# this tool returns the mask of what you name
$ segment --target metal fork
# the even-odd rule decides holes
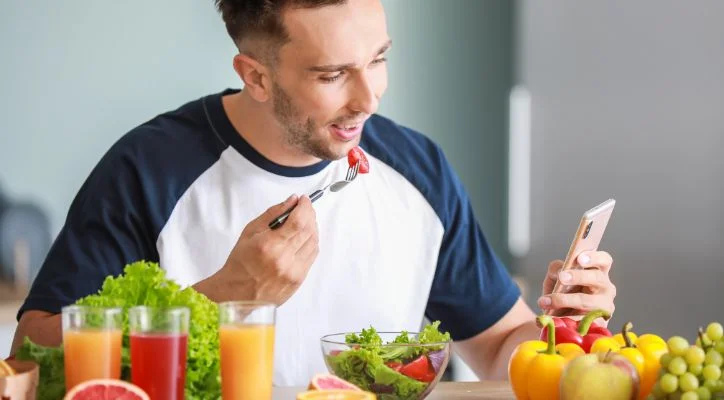
[[[356,178],[359,170],[360,163],[359,160],[356,164],[348,169],[345,179],[331,183],[320,189],[316,190],[308,196],[312,203],[321,198],[326,191],[337,192],[341,190]],[[276,229],[282,225],[296,206],[295,205],[278,217],[269,223],[269,227],[272,229]]]

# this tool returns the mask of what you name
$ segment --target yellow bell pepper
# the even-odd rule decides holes
[[[614,337],[601,337],[595,341],[591,348],[590,353],[600,353],[598,352],[606,353],[609,351],[615,352],[619,352],[621,348],[624,344],[619,344],[617,339]]]
[[[624,339],[624,346],[619,351],[620,354],[627,358],[636,369],[640,380],[643,380],[644,375],[645,359],[641,350],[637,348],[629,335],[629,331],[632,327],[632,323],[627,321],[622,330],[622,335]]]
[[[619,347],[624,347],[626,344],[622,333],[617,333],[617,334],[613,336],[613,338],[619,345]],[[632,332],[628,332],[628,337],[631,341],[635,343],[638,338],[636,334]]]
[[[604,352],[611,351],[620,353],[628,359],[636,369],[639,375],[640,386],[639,391],[639,400],[644,399],[650,394],[659,374],[660,366],[659,360],[662,354],[666,353],[668,350],[666,342],[659,336],[651,334],[646,334],[639,336],[630,331],[633,326],[631,322],[627,322],[623,327],[622,332],[610,338],[600,338],[593,344],[591,352]]]
[[[568,346],[557,347],[555,341],[555,326],[552,317],[544,315],[537,317],[537,324],[548,327],[548,343],[538,340],[532,340],[521,343],[514,351],[509,361],[508,372],[511,386],[518,400],[559,399],[559,381],[568,359],[558,352],[560,351],[572,358],[579,354],[583,354],[583,350],[577,351]]]
[[[573,359],[581,355],[587,354],[582,348],[576,344],[572,343],[561,343],[556,345],[556,352],[565,358],[567,363]],[[545,343],[544,341],[540,343]]]
[[[644,355],[644,373],[641,379],[639,394],[639,400],[645,399],[651,391],[658,378],[659,373],[661,366],[659,361],[662,355],[668,353],[668,348],[666,342],[659,336],[651,334],[645,334],[638,337],[635,343],[635,347]]]

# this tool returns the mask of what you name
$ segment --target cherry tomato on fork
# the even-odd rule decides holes
[[[369,172],[369,162],[366,157],[363,151],[357,146],[348,152],[348,162],[350,167],[353,167],[359,160],[360,166],[358,172],[364,174]]]

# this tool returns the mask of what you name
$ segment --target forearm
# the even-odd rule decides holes
[[[522,342],[530,340],[535,340],[539,338],[540,330],[535,321],[531,320],[521,325],[510,333],[505,339],[494,359],[491,366],[491,375],[487,378],[495,380],[507,380],[507,370],[509,361],[512,354],[516,347]]]
[[[14,355],[22,345],[25,337],[29,337],[33,342],[40,345],[53,347],[59,346],[62,342],[61,316],[58,314],[53,314],[37,311],[27,311],[22,316],[17,327],[10,351],[10,355]]]
[[[540,331],[535,322],[536,316],[523,300],[519,299],[510,311],[499,321],[493,326],[471,338],[455,343],[456,350],[462,358],[481,380],[507,380],[507,368],[510,357],[517,345],[525,341],[537,339]]]

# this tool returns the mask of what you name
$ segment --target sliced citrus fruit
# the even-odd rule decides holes
[[[312,378],[308,387],[308,390],[319,390],[340,389],[361,391],[361,389],[355,385],[337,376],[329,374],[317,374]]]
[[[8,363],[1,359],[0,360],[0,377],[10,376],[15,375],[15,371],[14,370]]]
[[[130,383],[121,380],[109,379],[97,379],[84,382],[75,386],[65,395],[64,400],[149,400],[149,396],[139,387]]]
[[[315,390],[302,392],[297,395],[297,400],[376,400],[376,397],[373,393],[355,390],[343,390]]]

